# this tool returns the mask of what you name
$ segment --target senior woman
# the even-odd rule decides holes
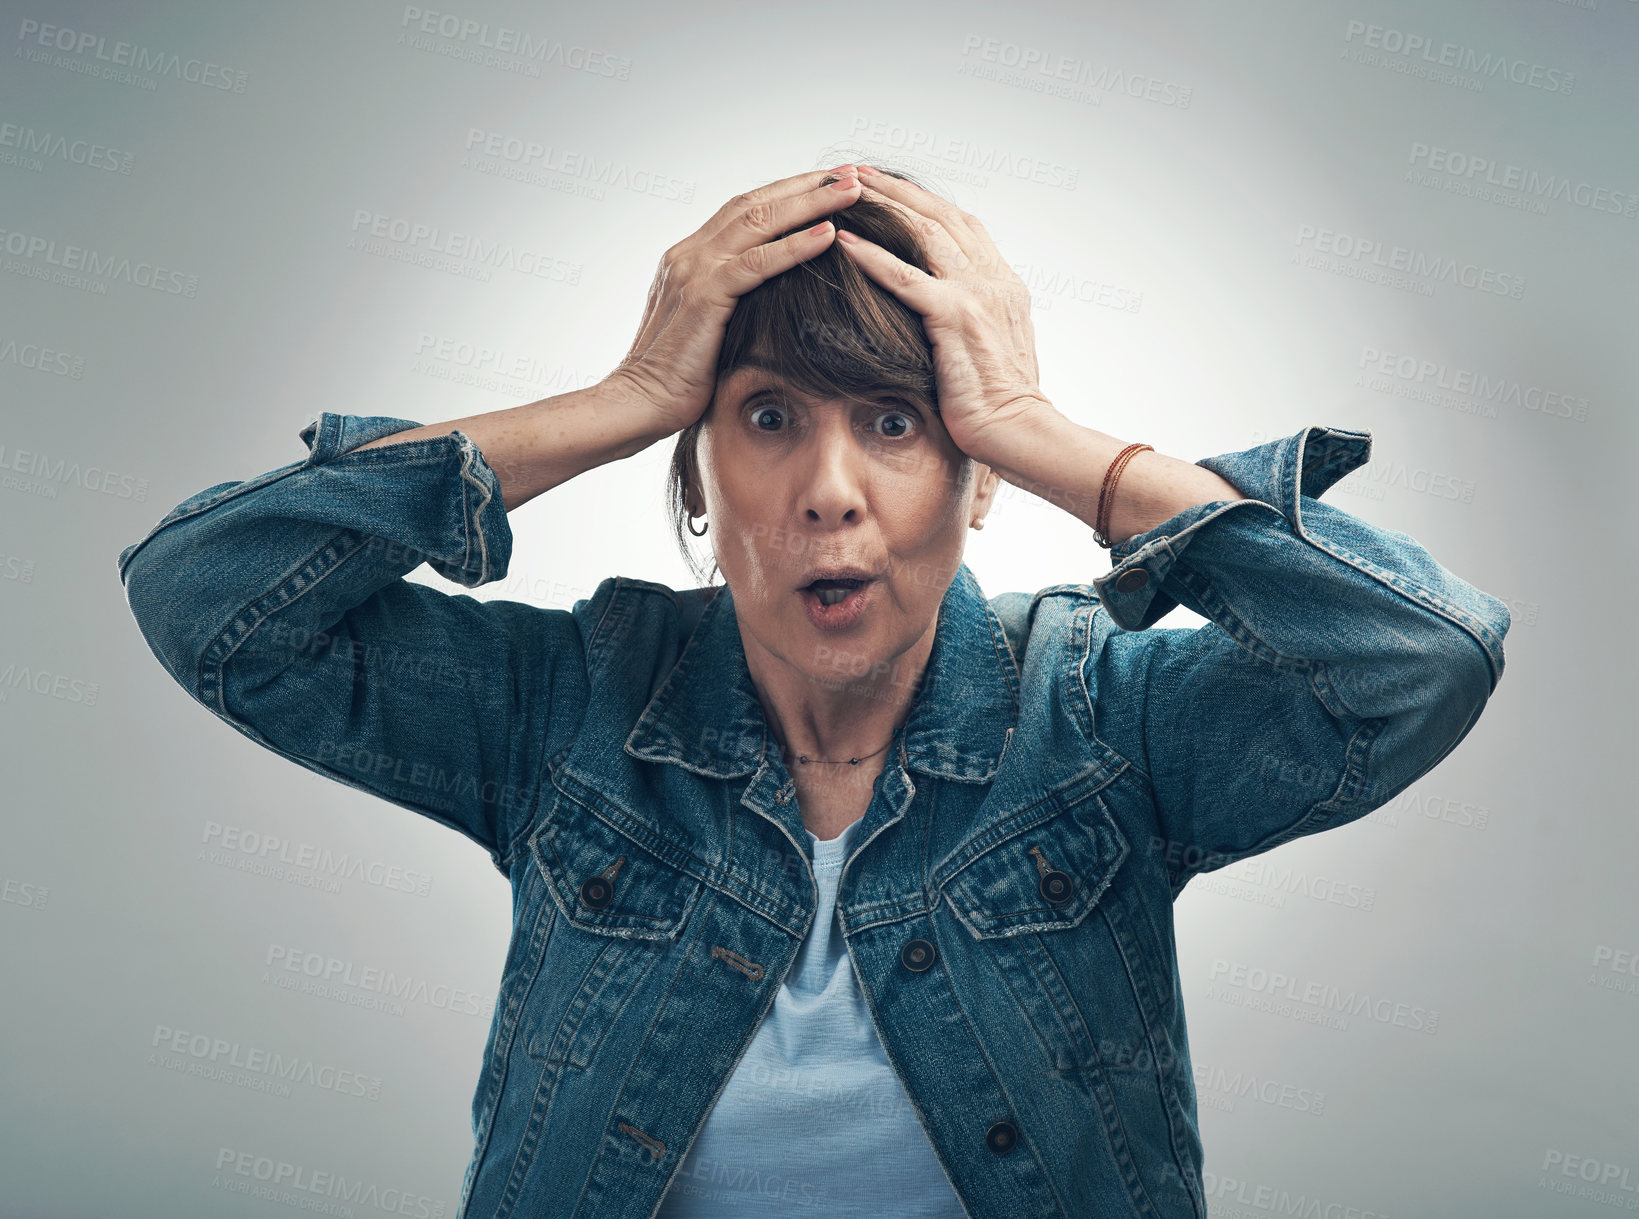
[[[1315,426],[1268,444],[1190,464],[1070,421],[1041,393],[1026,292],[977,219],[901,175],[848,165],[786,178],[735,198],[662,258],[633,349],[597,386],[444,425],[324,412],[304,429],[306,460],[187,499],[119,558],[130,606],[154,652],[189,693],[242,734],[298,764],[445,824],[483,846],[514,892],[514,925],[476,1092],[460,1215],[653,1216],[807,1213],[955,1216],[1206,1216],[1203,1164],[1171,910],[1190,877],[1366,815],[1434,766],[1470,731],[1501,675],[1508,612],[1402,534],[1368,525],[1317,498],[1369,455],[1370,433]],[[403,578],[421,563],[470,588],[505,576],[512,548],[507,513],[581,473],[677,434],[671,485],[677,519],[708,542],[725,583],[688,590],[612,576],[567,611],[445,593]],[[961,555],[1004,479],[1070,510],[1115,559],[1104,577],[986,599]],[[1150,628],[1178,603],[1209,620],[1197,630]]]

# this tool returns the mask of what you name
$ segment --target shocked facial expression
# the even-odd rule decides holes
[[[743,634],[800,672],[825,681],[859,681],[891,672],[897,658],[931,639],[941,601],[962,560],[968,528],[988,510],[1000,479],[953,444],[937,414],[925,404],[891,391],[857,400],[812,398],[766,370],[745,366],[720,381],[699,433],[691,505],[708,516],[718,566],[732,593]]]

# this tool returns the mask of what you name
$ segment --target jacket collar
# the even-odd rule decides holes
[[[941,601],[933,643],[919,692],[898,740],[899,762],[910,770],[959,781],[986,782],[994,777],[1018,719],[1019,674],[1002,625],[967,565],[963,562]],[[750,675],[730,590],[724,585],[714,593],[675,668],[649,701],[623,746],[629,755],[644,760],[677,764],[707,776],[727,778],[752,774],[768,761],[777,765],[779,752]]]

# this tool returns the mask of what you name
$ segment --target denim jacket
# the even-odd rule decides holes
[[[1173,903],[1191,877],[1364,816],[1431,770],[1468,734],[1503,672],[1507,608],[1441,566],[1409,535],[1368,524],[1317,498],[1370,455],[1371,433],[1311,426],[1285,438],[1201,461],[1249,498],[1199,504],[1112,548],[1113,568],[1090,582],[987,597],[964,563],[943,596],[928,666],[874,789],[838,888],[839,919],[876,1031],[963,1206],[974,1217],[1206,1216],[1202,1150],[1174,938]],[[812,919],[816,892],[795,791],[748,674],[731,593],[612,576],[567,611],[443,592],[402,578],[422,563],[466,588],[505,576],[513,541],[496,475],[463,432],[352,452],[415,421],[324,412],[302,430],[307,459],[189,497],[118,557],[129,606],[154,654],[191,696],[252,741],[313,771],[445,824],[481,845],[512,887],[514,926],[471,1109],[475,1146],[461,1191],[460,1216],[651,1217],[781,985]],[[1177,603],[1208,620],[1197,629],[1150,627]]]

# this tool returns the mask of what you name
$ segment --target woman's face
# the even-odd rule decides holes
[[[917,675],[896,673],[896,659],[908,652],[927,654],[940,602],[961,563],[969,524],[987,512],[1000,479],[989,468],[971,461],[956,447],[933,410],[889,391],[865,401],[812,398],[762,369],[745,366],[720,381],[697,438],[698,477],[689,507],[706,513],[718,565],[733,595],[737,616],[747,640],[804,674],[825,681],[909,681]],[[867,580],[863,590],[831,608],[809,584],[817,574],[851,568]]]

